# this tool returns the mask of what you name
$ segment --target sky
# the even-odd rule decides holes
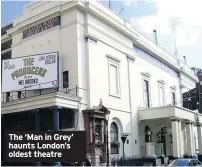
[[[177,55],[182,61],[184,56],[186,56],[188,66],[202,68],[202,22],[201,20],[202,12],[201,8],[202,4],[202,0],[119,0],[111,0],[111,10],[123,18],[131,23],[135,29],[144,35],[150,40],[154,41],[154,37],[153,30],[156,29],[157,33],[158,45],[172,55],[174,55],[177,48]],[[1,22],[2,26],[11,22],[13,17],[19,14],[23,11],[23,6],[29,3],[31,1],[1,1],[2,15]],[[105,0],[98,0],[107,7],[109,7],[109,1]]]

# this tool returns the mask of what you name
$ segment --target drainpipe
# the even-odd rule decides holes
[[[179,74],[179,78],[180,90],[179,88],[180,92],[180,107],[183,107],[183,93],[182,89],[183,89],[182,85],[182,81],[181,72]]]
[[[129,98],[130,113],[131,125],[131,131],[132,135],[131,133],[132,138],[131,136],[132,140],[132,155],[134,152],[134,144],[133,141],[134,143],[133,136],[133,132],[132,128],[133,130],[132,126],[133,128],[132,114],[132,108],[131,93],[131,89],[130,76],[129,61],[134,61],[132,60],[128,57],[127,56],[127,61],[128,75],[128,84]]]
[[[87,97],[86,95],[87,99],[87,105],[89,109],[91,105],[90,96],[90,76],[89,71],[90,73],[89,64],[89,45],[87,40],[85,38],[85,47],[86,63],[86,69],[87,77],[86,75],[87,79],[86,77],[87,85],[86,83],[87,87]],[[87,22],[88,18],[87,13],[85,13],[84,18],[84,35],[87,35],[88,33],[88,26]]]

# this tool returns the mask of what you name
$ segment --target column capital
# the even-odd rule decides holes
[[[34,113],[39,112],[39,109],[33,109],[32,112]]]
[[[202,123],[198,122],[196,122],[196,126],[198,127],[202,127]]]
[[[191,125],[195,123],[192,121],[187,120],[186,122],[185,120],[185,123],[186,125],[191,124]]]
[[[178,117],[170,117],[170,120],[173,121],[179,121],[182,120]]]
[[[57,106],[53,106],[52,105],[51,110],[58,110],[64,108],[60,106],[55,105]]]

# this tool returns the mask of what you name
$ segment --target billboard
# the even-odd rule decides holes
[[[9,92],[17,90],[25,90],[42,89],[54,87],[52,81],[58,80],[58,54],[55,52],[51,53],[46,53],[42,54],[23,57],[13,58],[14,59],[3,60],[2,67],[2,92]]]

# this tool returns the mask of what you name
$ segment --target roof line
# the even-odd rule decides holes
[[[6,27],[14,23],[12,22],[11,22],[7,24],[2,26],[1,29]]]

